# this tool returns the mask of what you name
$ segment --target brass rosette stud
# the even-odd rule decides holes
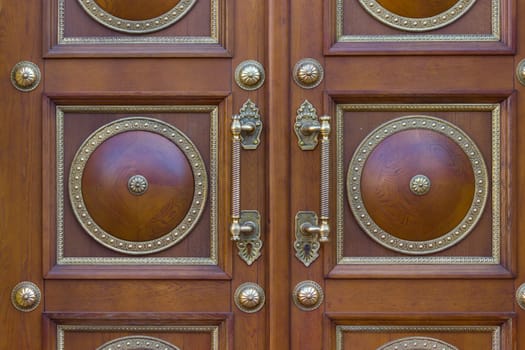
[[[35,284],[29,281],[25,281],[16,285],[13,289],[11,295],[11,300],[14,307],[18,310],[24,312],[28,312],[32,311],[37,308],[40,303],[41,299],[41,293],[39,287]]]
[[[31,62],[27,61],[21,61],[14,66],[11,72],[11,81],[13,86],[18,90],[24,92],[28,92],[33,90],[37,88],[41,80],[41,73],[37,65]]]
[[[524,283],[517,289],[516,294],[516,301],[520,307],[521,308],[525,310],[525,283]]]
[[[264,306],[265,300],[265,294],[263,289],[259,285],[255,283],[248,282],[240,285],[236,290],[234,296],[234,301],[237,307],[242,311],[246,313],[254,313],[260,310]]]
[[[314,281],[308,280],[300,282],[296,286],[292,294],[294,304],[300,309],[304,311],[311,311],[317,309],[322,303],[324,298],[324,294],[322,288],[319,284]]]
[[[516,69],[516,75],[518,80],[521,84],[525,86],[525,59],[524,59],[520,61]]]
[[[235,71],[235,80],[237,84],[241,89],[250,91],[259,89],[263,84],[265,80],[265,72],[264,68],[260,62],[253,60],[247,60],[240,63],[237,67]]]
[[[298,61],[294,67],[293,72],[293,78],[296,84],[305,89],[311,89],[317,87],[322,81],[324,76],[324,72],[322,66],[319,61],[312,58],[305,58]]]

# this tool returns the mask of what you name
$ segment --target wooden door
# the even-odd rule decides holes
[[[517,25],[523,2],[510,0],[458,0],[405,4],[382,0],[266,1],[186,0],[135,2],[91,0],[30,0],[1,5],[2,116],[0,164],[2,211],[2,255],[1,348],[40,349],[372,349],[520,349],[523,313],[515,298],[525,301],[521,240],[520,197],[525,177],[521,155],[523,126],[518,117],[523,113],[523,68],[525,27]],[[242,130],[252,144],[238,153],[230,135],[233,114],[263,124],[260,139]],[[241,235],[240,243],[230,241],[231,215],[238,208],[255,221],[260,217],[259,231]],[[240,165],[239,189],[236,182],[235,163]]]
[[[258,1],[202,0],[134,1],[70,0],[28,1],[0,5],[2,23],[2,156],[2,258],[2,348],[37,349],[267,349],[267,309],[265,301],[267,254],[265,222],[249,237],[250,252],[231,241],[229,229],[232,206],[232,138],[230,127],[234,113],[253,119],[267,114],[265,90],[261,88],[265,79],[265,4]],[[251,149],[241,152],[241,208],[266,218],[266,157],[264,133],[258,140],[254,132]],[[258,255],[257,235],[261,235],[263,252]]]
[[[324,171],[328,171],[330,241],[319,245],[316,232],[306,235],[300,225],[321,223],[320,202],[320,144],[313,150],[301,150],[297,141],[291,146],[291,208],[298,238],[292,243],[299,256],[291,261],[291,276],[295,305],[291,310],[291,325],[302,332],[292,332],[291,349],[522,349],[522,311],[515,302],[515,294],[523,280],[523,259],[520,247],[523,214],[518,203],[523,174],[520,152],[522,144],[523,87],[516,78],[516,68],[523,57],[523,26],[516,26],[516,17],[523,14],[523,1],[375,1],[326,0],[328,1],[291,1],[291,38],[303,38],[290,43],[292,73],[298,82],[292,85],[290,114],[297,116],[293,123],[327,114],[331,117],[330,161]]]

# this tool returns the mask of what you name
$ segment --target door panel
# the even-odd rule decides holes
[[[514,3],[510,1],[445,1],[429,3],[397,3],[390,1],[375,1],[325,0],[325,6],[331,9],[326,14],[325,47],[330,54],[352,55],[361,53],[376,54],[383,52],[395,53],[411,52],[418,54],[452,52],[475,53],[487,52],[512,53],[513,44],[513,30],[511,19]]]
[[[5,266],[24,256],[30,257],[23,271],[12,270],[12,280],[2,293],[8,297],[12,287],[21,280],[35,281],[42,292],[42,302],[31,315],[23,313],[6,304],[7,320],[39,331],[7,340],[3,345],[32,349],[74,349],[145,348],[201,349],[266,348],[264,295],[266,250],[250,267],[238,255],[238,247],[231,243],[229,230],[232,195],[231,171],[231,118],[249,99],[259,107],[264,122],[266,111],[263,89],[244,90],[235,83],[234,75],[237,64],[250,59],[264,62],[264,6],[255,1],[242,2],[235,7],[240,12],[235,16],[232,1],[180,1],[147,3],[110,1],[50,0],[40,5],[39,1],[26,2],[39,16],[27,10],[28,20],[36,20],[35,29],[28,33],[30,42],[38,42],[43,28],[44,45],[17,52],[14,59],[30,58],[41,67],[43,84],[33,93],[19,94],[20,102],[13,110],[13,115],[23,114],[31,143],[9,146],[19,148],[18,159],[25,159],[21,151],[29,146],[28,173],[17,179],[32,195],[23,194],[30,204],[40,203],[38,210],[27,210],[25,203],[12,208],[14,214],[23,208],[34,216],[28,220],[19,216],[4,229],[5,233],[17,226],[37,236],[16,243],[31,251],[26,254],[13,253]],[[257,210],[265,218],[266,153],[264,147],[242,153],[241,209]],[[248,281],[262,288],[242,290],[250,298],[257,291],[257,310],[251,310],[253,300],[248,300],[247,313],[235,305],[234,290]],[[5,35],[20,35],[25,25],[20,20]],[[248,44],[233,48],[234,39]],[[29,100],[34,113],[24,112]],[[12,16],[12,4],[2,15]],[[260,230],[263,242],[267,236],[263,226]],[[36,179],[26,185],[25,177]],[[4,91],[17,91],[10,85]]]
[[[317,308],[292,307],[291,323],[314,334],[307,338],[292,335],[292,348],[369,349],[424,348],[423,343],[454,349],[498,349],[513,344],[515,250],[516,234],[513,219],[515,196],[505,189],[513,187],[513,170],[509,165],[515,154],[514,133],[517,118],[514,93],[513,26],[507,20],[512,2],[438,2],[452,8],[443,12],[425,3],[424,9],[414,2],[362,1],[324,1],[324,21],[314,20],[308,29],[301,27],[301,20],[316,3],[292,2],[292,37],[304,37],[309,33],[308,40],[296,43],[292,54],[292,64],[307,56],[319,60],[324,71],[323,82],[309,90],[292,84],[292,118],[300,114],[298,107],[310,102],[318,115],[331,115],[331,161],[328,169],[320,169],[320,150],[303,151],[292,142],[292,183],[303,191],[291,196],[292,213],[309,210],[319,213],[321,172],[330,172],[330,242],[320,244],[319,257],[307,266],[299,259],[292,259],[292,284],[300,286],[303,280],[316,282],[324,302]],[[415,179],[418,174],[424,190],[418,194]]]

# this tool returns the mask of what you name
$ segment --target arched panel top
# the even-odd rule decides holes
[[[173,24],[182,18],[193,6],[198,0],[78,0],[84,10],[95,20],[105,26],[114,30],[127,33],[140,34],[148,33],[160,30]]]
[[[386,344],[378,348],[377,350],[396,350],[400,349],[407,350],[425,350],[429,349],[450,350],[459,350],[459,349],[445,342],[441,341],[437,339],[426,337],[408,337],[402,339],[396,340]]]
[[[156,350],[160,349],[165,350],[180,350],[179,348],[169,343],[157,338],[142,336],[130,336],[116,339],[106,343],[96,350],[111,350],[115,349],[122,350]]]
[[[418,0],[404,1],[382,0],[360,0],[361,5],[366,9],[369,14],[379,21],[387,25],[401,30],[418,32],[432,30],[446,26],[458,19],[468,11],[477,0]]]

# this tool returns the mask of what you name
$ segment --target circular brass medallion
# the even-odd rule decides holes
[[[257,283],[248,282],[240,285],[236,290],[234,296],[234,301],[237,307],[242,311],[246,313],[254,313],[260,310],[264,306],[265,302],[265,294],[263,289]]]
[[[16,89],[20,91],[27,92],[32,91],[37,88],[41,80],[41,73],[37,65],[32,62],[26,61],[21,61],[16,64],[12,69],[10,78],[13,85]]]
[[[319,61],[312,58],[304,58],[297,62],[294,67],[292,75],[295,83],[301,87],[307,89],[312,89],[318,86],[322,82],[324,75],[324,71],[322,66]]]
[[[424,195],[430,191],[431,185],[430,179],[427,176],[423,175],[415,175],[410,181],[410,186],[409,184],[410,189],[414,194],[419,195]]]
[[[409,116],[392,120],[382,125],[370,133],[357,148],[349,165],[347,176],[347,195],[352,212],[358,223],[369,236],[382,245],[392,250],[406,254],[419,255],[441,251],[456,244],[470,233],[482,215],[487,198],[489,181],[485,164],[481,153],[473,141],[458,127],[444,120],[426,116]]]
[[[463,15],[472,7],[476,0],[414,0],[402,2],[395,0],[359,0],[360,3],[369,14],[379,21],[387,25],[401,30],[417,32],[433,30],[446,26],[460,18]]]
[[[147,190],[148,186],[148,182],[146,178],[144,176],[140,175],[134,175],[129,178],[128,183],[128,188],[129,192],[135,195],[140,195],[144,194]]]
[[[196,147],[186,135],[171,125],[159,120],[142,117],[131,117],[117,120],[103,126],[90,135],[79,148],[72,162],[69,180],[69,192],[72,208],[80,224],[90,236],[103,245],[113,250],[128,254],[146,254],[161,251],[179,242],[191,231],[204,211],[208,185],[205,164]]]
[[[251,91],[259,89],[264,83],[265,79],[265,71],[263,66],[260,62],[253,60],[247,60],[242,62],[237,66],[234,74],[235,80],[238,86],[244,90]]]
[[[41,301],[41,293],[39,287],[35,284],[29,281],[25,281],[17,284],[13,289],[11,295],[11,300],[14,307],[18,310],[24,312],[29,312],[35,310],[39,305]]]
[[[167,27],[173,24],[182,18],[193,6],[197,0],[78,0],[83,8],[94,20],[111,29],[123,32],[139,34],[157,31]]]
[[[292,296],[294,304],[300,309],[304,311],[311,311],[317,309],[322,303],[324,299],[324,294],[321,286],[317,282],[309,280],[305,280],[297,284],[293,291]]]
[[[143,336],[130,336],[116,339],[106,343],[98,348],[97,350],[140,350],[179,350],[179,348],[171,344],[160,339],[151,337]]]

